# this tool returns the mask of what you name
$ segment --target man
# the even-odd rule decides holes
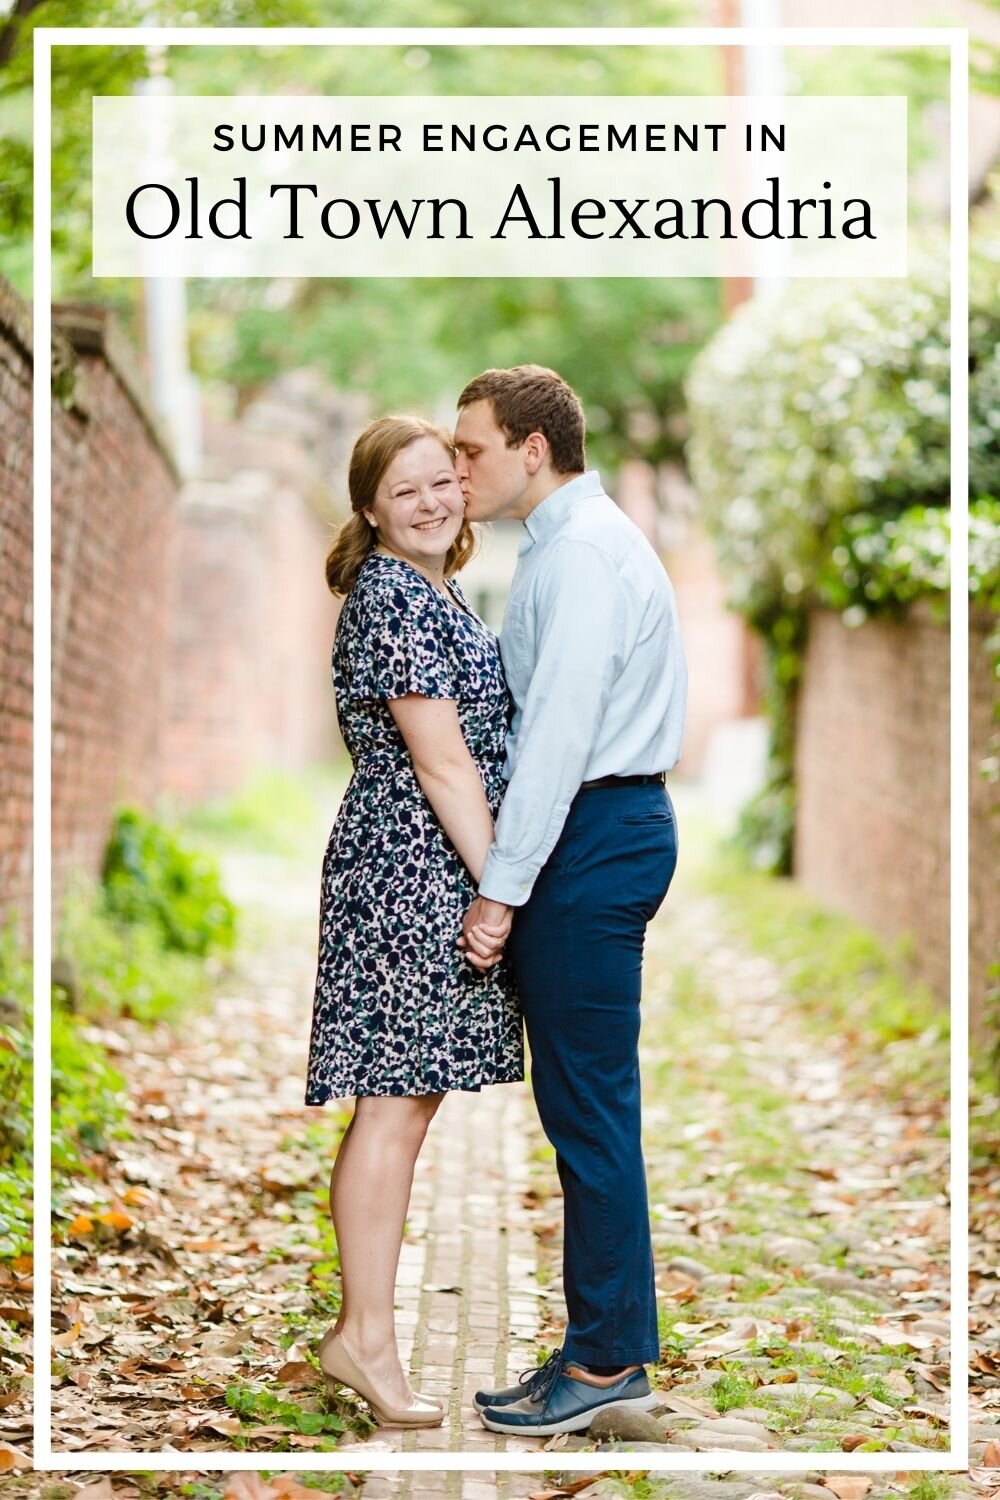
[[[507,744],[507,790],[480,885],[459,939],[470,961],[482,969],[495,962],[508,934],[531,1049],[533,1090],[543,1127],[555,1150],[564,1197],[564,1281],[568,1321],[564,1347],[516,1387],[475,1396],[482,1420],[489,1430],[539,1436],[586,1429],[597,1412],[610,1407],[656,1405],[643,1365],[659,1358],[659,1342],[644,1165],[641,1151],[638,1041],[644,931],[666,894],[677,859],[676,833],[664,775],[680,755],[687,677],[672,587],[652,547],[603,491],[597,471],[585,471],[583,410],[573,390],[553,371],[529,365],[482,373],[461,392],[456,433],[457,465],[469,520],[520,519],[526,527],[502,627],[501,653],[516,708]]]

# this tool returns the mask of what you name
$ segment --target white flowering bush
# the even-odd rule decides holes
[[[949,583],[950,415],[949,297],[946,261],[927,252],[916,259],[907,280],[793,283],[779,298],[758,298],[743,306],[697,357],[687,381],[691,435],[687,452],[692,477],[730,589],[731,602],[763,633],[768,650],[767,706],[772,732],[769,784],[744,814],[743,840],[759,864],[775,870],[790,869],[794,811],[794,711],[809,609],[820,604],[840,610],[847,625],[859,625],[875,613],[901,610],[918,598],[946,599]],[[983,602],[1000,610],[1000,355],[1000,236],[980,240],[973,259],[970,300],[970,455],[972,592]]]
[[[949,362],[947,274],[938,259],[924,257],[907,281],[795,283],[778,299],[746,303],[697,358],[687,382],[692,433],[688,453],[693,479],[730,582],[733,603],[764,627],[780,612],[836,601],[856,617],[947,586],[947,530],[928,514],[949,502]],[[997,274],[982,274],[975,284],[983,300],[973,308],[970,441],[973,493],[1000,493],[1000,260],[987,262]],[[908,539],[898,536],[898,519],[917,505],[923,515]],[[891,553],[891,578],[871,576]]]

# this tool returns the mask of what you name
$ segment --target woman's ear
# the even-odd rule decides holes
[[[377,524],[374,516],[371,511],[366,509],[361,511],[361,514],[368,523],[372,529],[376,529]]]

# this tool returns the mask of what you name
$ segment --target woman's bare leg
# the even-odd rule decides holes
[[[339,1252],[343,1297],[335,1329],[344,1336],[346,1347],[390,1402],[403,1406],[411,1398],[411,1387],[399,1360],[394,1319],[395,1282],[415,1164],[428,1127],[444,1095],[415,1097],[359,1097],[355,1113],[342,1141],[330,1178],[330,1206]]]

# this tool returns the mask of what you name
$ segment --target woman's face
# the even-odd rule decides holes
[[[436,438],[424,436],[400,450],[381,478],[372,506],[364,511],[366,518],[375,525],[380,544],[400,558],[425,566],[442,564],[461,528],[464,517],[464,499],[451,455]]]

